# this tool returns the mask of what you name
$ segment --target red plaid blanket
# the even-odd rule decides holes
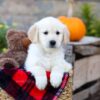
[[[62,83],[60,87],[58,88],[54,88],[51,86],[49,82],[48,81],[48,85],[46,89],[41,91],[36,88],[35,84],[35,80],[33,76],[28,72],[27,72],[24,70],[20,68],[13,68],[7,69],[9,68],[3,68],[5,69],[0,70],[0,87],[2,88],[16,100],[56,100],[63,90],[68,80],[69,76],[67,73],[65,74],[64,75]],[[47,76],[49,79],[50,74],[51,73],[47,72]]]

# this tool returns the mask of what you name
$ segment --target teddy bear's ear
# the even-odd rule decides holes
[[[15,32],[15,30],[11,29],[7,31],[6,38],[8,38],[14,34]]]
[[[22,42],[23,46],[27,49],[31,43],[31,42],[28,38],[28,37],[24,38],[23,37]]]

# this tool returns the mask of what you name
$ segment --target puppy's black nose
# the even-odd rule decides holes
[[[55,40],[51,40],[50,42],[50,46],[53,47],[56,45],[56,41]]]

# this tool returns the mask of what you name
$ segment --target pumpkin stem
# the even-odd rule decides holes
[[[74,0],[66,0],[66,1],[68,4],[68,10],[67,17],[72,17],[73,15],[73,10],[74,6],[73,8],[74,4]]]

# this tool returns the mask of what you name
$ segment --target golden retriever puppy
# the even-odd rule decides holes
[[[61,23],[58,19],[52,17],[48,17],[43,19],[31,26],[28,32],[28,36],[31,41],[32,42],[30,46],[29,45],[28,53],[25,64],[25,68],[28,72],[29,70],[35,78],[36,82],[36,86],[41,90],[42,90],[46,87],[47,83],[46,71],[50,71],[51,72],[50,77],[50,81],[51,85],[55,88],[59,87],[60,83],[61,84],[63,76],[64,73],[67,72],[71,71],[72,67],[72,65],[65,61],[64,56],[64,50],[62,46],[63,44],[67,44],[69,40],[69,32],[66,26]]]

